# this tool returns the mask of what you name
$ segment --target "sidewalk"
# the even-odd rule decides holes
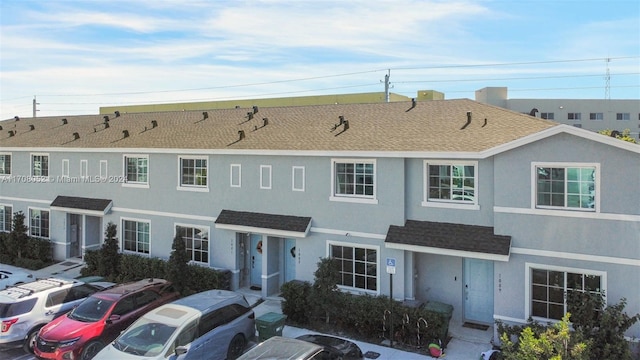
[[[445,357],[440,357],[449,360],[478,360],[483,352],[491,349],[492,345],[487,342],[459,339],[454,337],[450,340],[445,351]],[[361,342],[362,341],[353,341],[360,347],[364,353],[370,352],[380,354],[375,360],[417,360],[434,359],[430,356],[411,352],[401,351],[397,349],[386,346]],[[35,278],[55,276],[72,279],[80,276],[80,270],[85,264],[79,259],[69,259],[65,261],[33,272]],[[257,318],[269,312],[282,313],[281,303],[282,299],[277,297],[270,297],[255,307],[254,311]],[[289,326],[285,326],[283,330],[283,336],[288,337],[296,337],[301,335],[315,332],[311,330]],[[260,300],[259,292],[254,292],[244,289],[240,290],[245,296],[250,304],[254,304]]]

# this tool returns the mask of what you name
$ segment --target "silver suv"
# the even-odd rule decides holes
[[[99,286],[69,279],[55,278],[39,279],[33,282],[12,286],[0,291],[0,347],[9,348],[22,346],[26,352],[32,353],[35,338],[40,328],[55,318],[67,312],[87,297],[110,286],[109,283],[104,283]]]

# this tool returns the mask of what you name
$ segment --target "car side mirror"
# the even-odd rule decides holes
[[[183,346],[179,346],[175,348],[175,355],[178,356],[187,353],[187,348]]]

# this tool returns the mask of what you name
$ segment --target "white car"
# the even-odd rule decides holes
[[[4,268],[0,270],[0,289],[4,289],[8,286],[31,282],[35,280],[34,276],[32,274],[22,270],[16,269],[8,269]]]

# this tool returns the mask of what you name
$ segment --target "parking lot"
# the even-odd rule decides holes
[[[447,360],[477,360],[483,352],[491,349],[491,345],[486,342],[472,339],[459,339],[454,337],[449,343],[445,352]],[[377,360],[388,360],[397,359],[416,360],[433,359],[429,356],[413,352],[407,352],[381,345],[354,341],[362,349],[363,353],[378,354]],[[80,276],[80,269],[83,264],[78,260],[67,261],[33,272],[35,277],[48,277],[52,276],[68,278],[75,278]],[[281,313],[281,298],[267,298],[254,308],[256,318],[271,312]],[[0,350],[0,359],[15,360],[31,360],[36,358],[32,355],[26,354],[21,348]],[[290,326],[285,326],[283,330],[283,337],[297,337],[305,334],[314,333],[314,331]],[[246,290],[241,290],[251,305],[260,300],[259,293]],[[1,263],[0,267],[7,267]]]

